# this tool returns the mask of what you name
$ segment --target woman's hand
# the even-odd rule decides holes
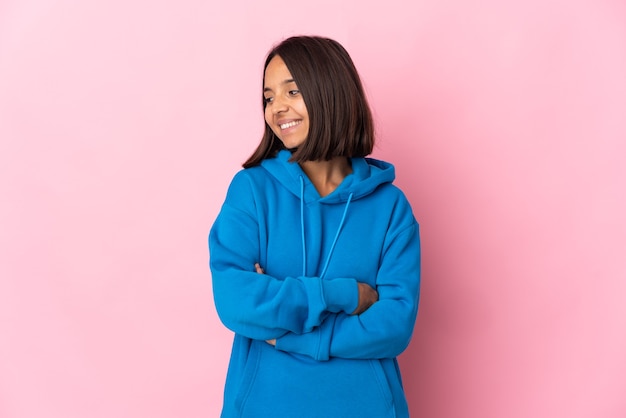
[[[264,274],[264,270],[261,267],[259,263],[255,263],[254,267],[255,267],[256,272],[260,274]]]
[[[378,300],[378,294],[376,290],[369,285],[365,283],[358,282],[358,305],[354,312],[352,312],[352,315],[358,315],[364,312],[372,305]],[[258,274],[264,274],[264,270],[262,268],[259,263],[255,263],[254,267]],[[266,340],[267,343],[273,346],[276,344],[276,339]]]
[[[359,291],[358,300],[358,305],[356,309],[351,315],[359,315],[364,312],[372,305],[378,300],[378,294],[376,290],[369,285],[365,283],[358,282],[358,293]]]

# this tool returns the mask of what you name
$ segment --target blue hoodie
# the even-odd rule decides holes
[[[210,262],[215,303],[220,319],[235,335],[225,388],[222,417],[374,418],[409,417],[396,357],[408,346],[417,314],[420,278],[420,249],[418,224],[403,193],[392,184],[395,174],[392,164],[368,158],[351,158],[352,171],[330,195],[321,197],[299,165],[287,162],[292,154],[284,149],[274,158],[264,160],[261,165],[238,172],[230,185],[225,202],[209,234]],[[379,300],[361,315],[351,315],[358,305],[357,281],[367,283],[378,290]],[[258,262],[266,274],[256,273],[253,265]],[[265,342],[276,338],[275,347]]]

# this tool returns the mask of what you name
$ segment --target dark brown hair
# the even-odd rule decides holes
[[[309,130],[307,140],[294,151],[290,161],[300,162],[322,160],[329,160],[336,156],[355,157],[364,157],[372,152],[374,144],[374,133],[372,115],[357,71],[347,51],[337,42],[328,38],[308,36],[299,36],[286,39],[270,51],[265,62],[263,80],[265,79],[265,70],[273,57],[280,56],[292,75],[301,93],[306,106],[309,118]],[[266,123],[264,134],[258,147],[243,165],[246,168],[258,165],[263,159],[273,157],[285,146]],[[266,104],[263,98],[263,110]]]

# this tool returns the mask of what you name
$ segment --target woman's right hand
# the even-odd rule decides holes
[[[358,293],[359,291],[358,300],[358,305],[356,309],[351,315],[359,315],[364,312],[372,305],[378,300],[378,294],[376,290],[369,285],[365,283],[358,282]]]
[[[364,312],[373,304],[378,300],[378,294],[376,290],[369,285],[365,283],[358,282],[358,305],[356,309],[352,313],[352,315],[358,315]],[[257,273],[264,274],[264,271],[258,262],[254,266]]]

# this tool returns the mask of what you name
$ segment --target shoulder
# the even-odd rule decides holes
[[[373,195],[374,199],[373,204],[380,210],[387,214],[388,218],[388,236],[393,236],[405,230],[418,227],[418,223],[414,214],[411,204],[403,191],[397,186],[392,183],[387,183],[380,186]]]
[[[259,176],[260,167],[252,167],[254,168],[241,169],[234,175],[231,181],[226,194],[224,205],[227,206],[243,209],[249,212],[253,212],[256,205],[254,200],[254,196],[258,187],[254,184],[256,183],[255,178]]]
[[[258,185],[266,181],[268,175],[267,170],[260,166],[253,167],[242,169],[234,175],[229,187],[229,194],[231,193],[246,192],[258,187]]]
[[[391,205],[395,207],[402,208],[411,211],[411,205],[407,197],[403,191],[399,187],[394,184],[390,182],[391,183],[386,183],[379,186],[376,191],[372,194],[374,199],[376,200],[378,204],[386,205]]]

